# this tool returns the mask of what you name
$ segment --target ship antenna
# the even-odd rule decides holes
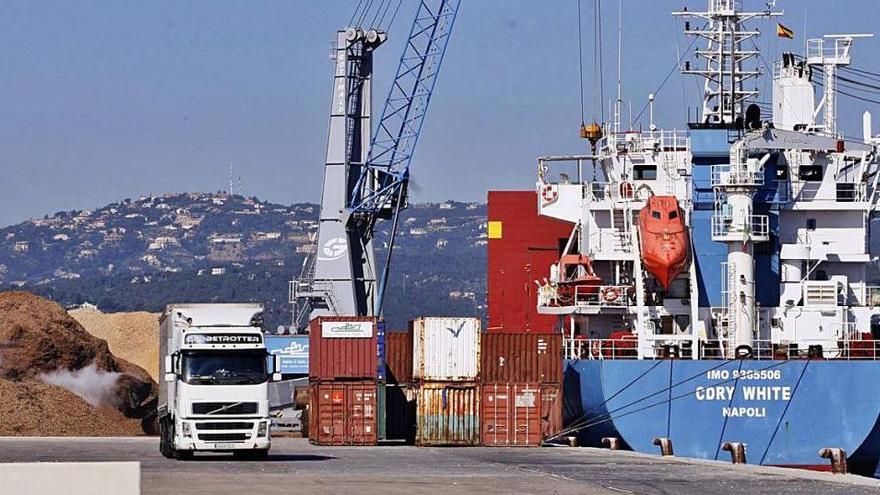
[[[621,73],[622,59],[622,0],[618,0],[618,27],[617,72],[617,98],[614,111],[615,115],[614,127],[615,133],[620,133],[620,118],[622,95]]]

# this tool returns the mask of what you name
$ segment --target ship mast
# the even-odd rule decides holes
[[[702,28],[692,29],[689,20],[685,25],[685,34],[705,39],[707,43],[706,47],[695,51],[697,58],[705,60],[705,68],[691,68],[690,62],[686,62],[681,73],[698,75],[705,79],[701,118],[701,123],[719,125],[734,124],[743,113],[743,101],[757,95],[759,91],[744,89],[744,82],[757,77],[762,73],[756,68],[750,69],[746,68],[746,63],[760,54],[757,50],[749,50],[742,47],[742,43],[759,35],[759,31],[744,28],[743,23],[753,19],[779,16],[783,13],[769,11],[773,3],[768,3],[768,10],[763,12],[741,12],[742,0],[708,0],[708,9],[702,12],[685,10],[672,13],[677,16],[702,20],[707,24]]]

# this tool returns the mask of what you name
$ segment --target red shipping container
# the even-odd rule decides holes
[[[538,383],[526,384],[494,383],[483,385],[483,397],[481,406],[482,418],[482,443],[486,446],[540,446],[542,440],[540,391]]]
[[[482,440],[483,446],[540,446],[542,441],[559,432],[561,428],[561,405],[560,386],[555,384],[521,383],[494,383],[482,385],[483,395],[481,407]]]
[[[360,378],[375,379],[377,372],[378,341],[375,317],[351,317],[320,317],[310,321],[309,340],[309,376],[311,380],[330,380]]]
[[[560,384],[562,380],[563,370],[562,337],[561,333],[548,334],[498,333],[487,333],[482,336],[481,363],[482,378],[484,383],[506,383],[529,382]]]
[[[540,384],[541,393],[542,413],[542,436],[544,440],[552,439],[563,430],[563,390],[561,384]]]
[[[537,286],[534,282],[549,278],[550,265],[558,260],[560,247],[570,236],[574,226],[570,223],[537,215],[538,199],[535,191],[490,191],[488,195],[488,216],[489,226],[487,274],[488,306],[488,332],[553,333],[557,319],[552,315],[542,315],[537,312]]]
[[[392,384],[405,383],[410,383],[413,379],[413,336],[412,329],[408,331],[396,331],[386,332],[385,337],[385,348],[386,376],[387,382]]]
[[[309,440],[318,445],[377,445],[377,427],[376,406],[377,384],[374,380],[346,381],[318,381],[310,384]]]

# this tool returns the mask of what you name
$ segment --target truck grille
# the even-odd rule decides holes
[[[214,412],[213,415],[225,415],[254,414],[257,412],[258,406],[257,402],[246,402],[237,404],[233,402],[201,402],[192,404],[193,414],[208,414],[225,407],[222,411]]]
[[[250,430],[254,427],[252,422],[198,422],[196,425],[196,429],[201,430]]]
[[[249,434],[241,433],[211,433],[209,434],[199,434],[198,438],[203,441],[214,442],[242,442],[249,439]]]

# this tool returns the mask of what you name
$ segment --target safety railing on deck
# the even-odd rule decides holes
[[[757,171],[749,170],[744,167],[733,167],[730,165],[713,165],[711,168],[711,184],[713,187],[728,186],[760,186],[764,184],[764,176],[762,171]]]
[[[754,341],[750,354],[743,359],[758,360],[795,360],[799,359],[830,360],[856,360],[863,361],[880,360],[880,340],[852,338],[843,340],[812,340],[802,341],[796,344],[773,342],[766,340]],[[564,338],[564,354],[566,359],[638,359],[638,342],[635,338],[629,339],[604,339]],[[699,343],[695,356],[692,348],[679,344],[652,345],[653,353],[649,353],[642,359],[700,359],[705,360],[738,359],[735,349],[728,349],[718,341],[703,341]]]
[[[711,220],[712,234],[713,240],[721,241],[734,240],[739,240],[748,236],[749,239],[757,241],[766,240],[769,238],[769,217],[766,215],[752,215],[744,221],[735,218],[731,215],[719,214],[714,214]]]

